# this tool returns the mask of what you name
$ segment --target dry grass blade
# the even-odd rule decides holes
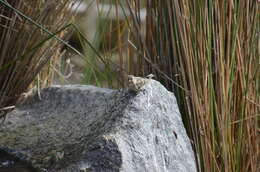
[[[221,171],[230,172],[259,171],[259,159],[260,155],[259,142],[259,90],[260,86],[259,45],[259,3],[255,1],[215,1],[211,0],[207,1],[200,0],[196,1],[185,0],[181,1],[162,0],[150,1],[146,0],[145,4],[147,12],[145,30],[145,36],[140,33],[141,26],[134,12],[129,22],[129,28],[132,39],[132,43],[136,48],[132,54],[137,54],[141,59],[137,62],[139,67],[134,69],[136,73],[142,74],[153,72],[162,83],[175,92],[183,117],[186,126],[190,136],[193,140],[195,150],[198,157],[198,166],[200,171]],[[140,10],[139,1],[135,0],[127,3],[130,10],[135,11]],[[186,92],[173,82],[164,76],[165,74],[170,78],[190,92]]]
[[[56,38],[61,39],[65,37],[66,31],[60,29],[67,25],[73,15],[67,11],[71,4],[71,1],[54,2],[50,0],[40,1],[25,0],[21,1],[6,1],[0,0],[0,31],[1,35],[0,40],[0,45],[1,49],[0,54],[0,107],[2,108],[8,106],[15,105],[22,93],[26,91],[37,75],[39,76],[39,83],[41,86],[50,84],[53,76],[53,70],[48,66],[44,67],[48,62],[51,64],[55,63],[61,53],[61,42]],[[56,32],[56,34],[51,34]]]

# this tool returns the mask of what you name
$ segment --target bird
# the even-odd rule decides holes
[[[155,77],[155,75],[154,74],[150,74],[146,76],[146,78],[151,79]]]
[[[137,77],[133,75],[128,75],[128,88],[133,91],[136,92],[141,91],[143,86],[151,80],[149,79],[151,79],[155,76],[152,74],[147,75],[145,78],[139,77]]]

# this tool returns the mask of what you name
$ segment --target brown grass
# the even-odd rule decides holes
[[[6,1],[0,0],[0,45],[1,49],[0,54],[0,108],[15,105],[22,93],[26,91],[32,82],[35,81],[34,86],[42,87],[50,84],[53,76],[53,71],[51,68],[55,63],[57,59],[61,57],[61,42],[54,37],[65,38],[66,31],[60,29],[67,25],[73,15],[67,11],[71,0],[64,1],[40,0],[24,0]]]
[[[170,90],[174,91],[178,101],[185,125],[190,136],[198,159],[198,171],[253,172],[259,171],[260,154],[259,139],[259,124],[260,106],[259,97],[260,93],[259,38],[259,4],[255,1],[236,1],[232,0],[218,1],[192,1],[188,0],[178,1],[165,0],[145,1],[147,12],[145,37],[141,33],[141,27],[145,27],[138,21],[138,14],[133,13],[140,10],[140,0],[127,1],[127,7],[133,11],[132,16],[129,20],[130,38],[135,46],[129,43],[129,66],[130,72],[139,75],[144,75],[151,72]],[[134,62],[133,57],[138,59]]]

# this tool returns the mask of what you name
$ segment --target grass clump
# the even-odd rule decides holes
[[[129,21],[130,34],[134,39],[134,52],[138,57],[135,73],[141,75],[152,72],[169,89],[175,92],[186,128],[192,141],[197,157],[198,171],[234,172],[259,171],[260,154],[259,143],[259,125],[260,105],[259,98],[260,94],[259,85],[260,81],[259,40],[259,3],[255,1],[238,1],[230,0],[218,1],[212,0],[204,1],[200,0],[196,1],[185,0],[181,1],[162,0],[150,1],[145,1],[147,14],[145,28],[145,35],[141,35],[140,28],[144,27],[140,22],[140,18],[136,12],[140,11],[140,2],[136,0],[127,3],[132,12],[132,17]]]
[[[10,1],[0,0],[0,45],[1,49],[0,54],[0,106],[1,112],[0,117],[15,105],[21,96],[22,93],[26,92],[32,82],[35,81],[32,87],[37,86],[38,88],[51,84],[54,72],[53,67],[62,54],[61,50],[62,46],[63,38],[66,38],[66,33],[65,27],[71,19],[72,15],[68,10],[71,6],[72,1],[68,1],[36,0],[22,0]]]

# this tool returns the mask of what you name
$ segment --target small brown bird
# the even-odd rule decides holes
[[[137,92],[141,90],[142,90],[142,88],[145,84],[149,82],[150,79],[154,77],[154,75],[152,74],[148,74],[150,75],[146,76],[146,78],[138,77],[136,77],[132,75],[128,75],[128,86],[130,90]]]
[[[146,76],[146,78],[151,79],[155,77],[155,75],[154,74],[150,74]]]

